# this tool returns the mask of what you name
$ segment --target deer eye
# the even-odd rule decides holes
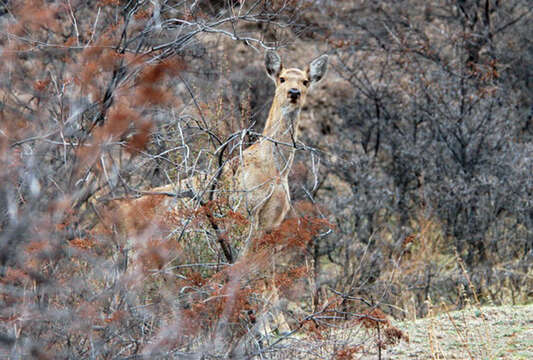
[[[307,87],[309,85],[309,81],[308,80],[304,80],[303,83],[303,85]]]
[[[280,83],[284,83],[285,82],[285,78],[281,77],[280,78]]]

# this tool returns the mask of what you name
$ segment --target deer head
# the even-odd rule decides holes
[[[323,78],[327,70],[328,56],[323,55],[315,59],[307,66],[305,70],[301,70],[297,68],[289,68],[285,69],[282,63],[280,56],[276,53],[272,51],[267,51],[265,58],[265,65],[267,73],[274,81],[276,85],[276,91],[274,99],[278,106],[285,108],[301,108],[305,102],[307,93],[309,89]]]

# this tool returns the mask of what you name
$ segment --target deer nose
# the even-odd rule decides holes
[[[300,90],[299,90],[295,88],[290,88],[288,92],[289,97],[294,100],[298,99],[298,98],[301,94]]]

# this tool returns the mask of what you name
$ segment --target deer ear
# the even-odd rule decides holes
[[[270,50],[266,52],[265,59],[265,65],[267,73],[275,82],[280,74],[282,69],[282,64],[280,56],[275,52]]]
[[[321,80],[324,76],[327,70],[328,59],[328,55],[323,55],[315,59],[309,64],[308,71],[309,77],[312,84],[313,84]]]

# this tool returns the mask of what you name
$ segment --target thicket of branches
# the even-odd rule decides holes
[[[533,174],[532,12],[527,0],[493,1],[485,0],[361,2],[325,1],[207,1],[45,0],[39,1],[1,1],[0,126],[0,355],[15,358],[108,358],[163,357],[186,358],[326,356],[348,359],[375,346],[381,349],[406,336],[388,323],[383,312],[401,317],[427,314],[427,300],[460,305],[474,291],[483,302],[527,301],[533,262]],[[223,201],[204,201],[189,192],[161,195],[195,202],[187,212],[169,213],[164,227],[147,214],[135,219],[145,227],[135,238],[138,263],[132,272],[131,239],[124,239],[108,203],[141,196],[150,188],[200,174],[208,178],[260,136],[274,89],[262,69],[263,50],[276,47],[287,57],[329,52],[332,66],[325,82],[311,95],[303,114],[302,137],[291,179],[291,193],[298,218],[287,220],[278,230],[255,240],[253,256],[238,260],[247,224],[246,215],[232,212]],[[377,330],[373,346],[332,340],[328,333],[340,324]],[[277,312],[285,314],[291,332],[275,330]],[[278,288],[280,299],[268,299],[272,285]],[[204,192],[216,191],[207,181]],[[313,342],[295,336],[306,333]]]
[[[355,6],[341,13],[323,30],[335,33],[329,40],[337,60],[337,73],[350,84],[338,91],[337,102],[319,117],[329,120],[324,132],[337,139],[324,147],[332,156],[324,166],[324,179],[329,171],[351,186],[347,196],[337,199],[333,209],[345,209],[342,215],[336,217],[339,229],[336,236],[320,244],[320,251],[347,270],[333,281],[350,293],[387,293],[385,302],[398,305],[405,309],[412,306],[420,316],[426,314],[425,300],[430,299],[461,305],[463,300],[457,288],[461,286],[468,295],[476,291],[484,301],[497,303],[527,301],[533,252],[531,129],[532,118],[531,85],[531,35],[532,13],[527,1],[405,1]],[[463,260],[471,275],[475,290],[468,285],[460,265]]]

